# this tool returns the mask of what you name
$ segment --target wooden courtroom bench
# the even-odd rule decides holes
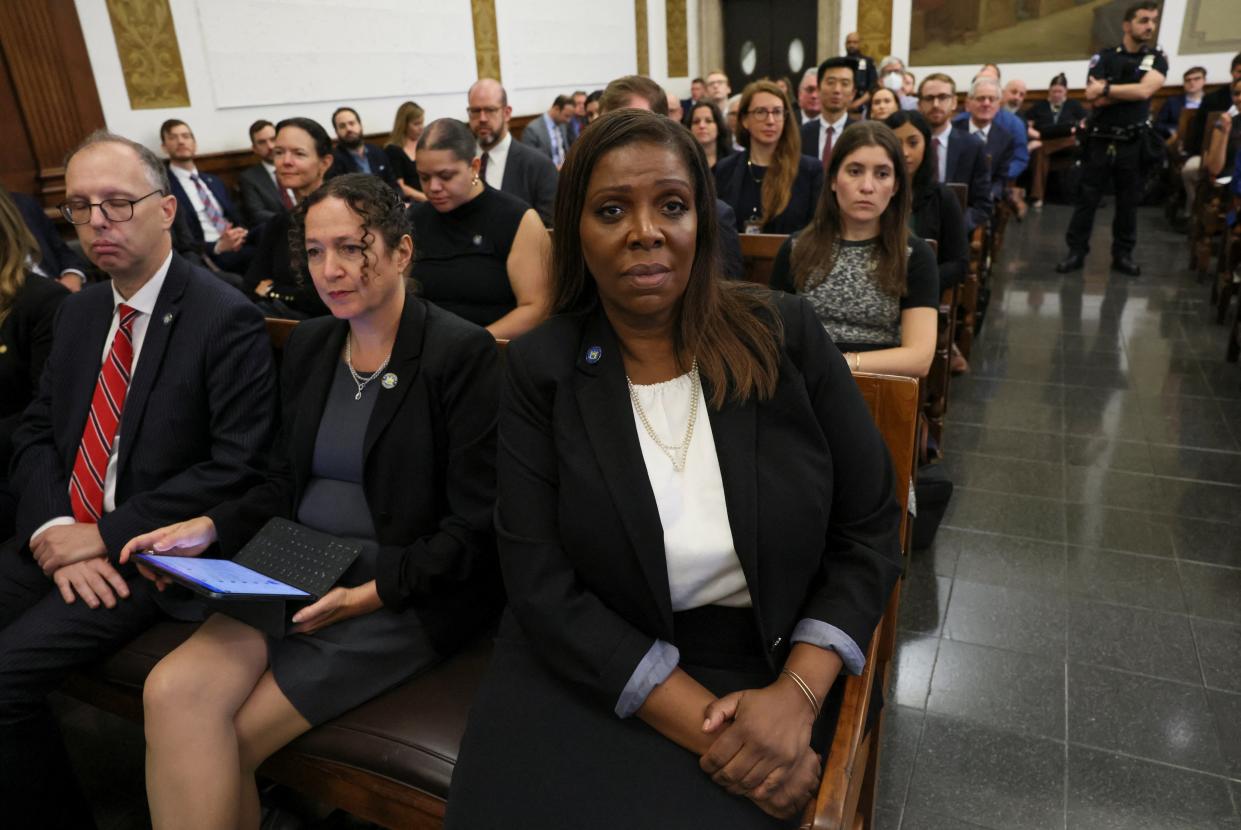
[[[955,331],[955,342],[963,357],[969,359],[978,319],[983,264],[981,258],[983,254],[985,228],[977,227],[973,232],[969,241],[970,249],[969,263],[966,275],[958,288],[957,296],[958,308]],[[968,215],[968,185],[961,183],[948,183],[948,188],[956,196],[964,215]]]
[[[762,285],[770,285],[775,256],[788,236],[783,234],[740,234],[740,248],[744,265],[745,279]]]
[[[452,773],[471,703],[490,658],[491,642],[489,636],[414,679],[297,738],[262,765],[258,775],[380,826],[405,830],[441,828]],[[874,803],[881,715],[870,732],[865,731],[874,683],[886,683],[894,644],[899,585],[869,646],[865,673],[845,679],[842,708],[817,798],[807,809],[807,819],[820,830],[853,830],[860,816],[869,816]],[[142,683],[157,661],[191,635],[196,624],[161,622],[94,667],[69,678],[62,690],[73,697],[136,722],[142,722]],[[918,404],[918,382],[909,378],[861,374],[855,378],[884,437],[897,469],[896,495],[905,509],[914,459],[914,435]],[[288,321],[267,321],[274,345],[283,343],[292,327]],[[903,508],[902,539],[908,539],[908,511]]]
[[[1074,136],[1045,140],[1031,155],[1032,178],[1031,185],[1031,199],[1038,204],[1045,200],[1046,184],[1049,173],[1055,170],[1063,170],[1072,166],[1074,158],[1067,154],[1058,158],[1052,158],[1056,153],[1073,148],[1077,142]]]

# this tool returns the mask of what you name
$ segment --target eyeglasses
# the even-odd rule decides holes
[[[748,110],[747,114],[756,117],[761,121],[765,121],[772,117],[778,121],[783,119],[786,111],[780,107],[770,109],[761,107]]]
[[[467,107],[467,113],[472,117],[477,117],[481,115],[485,115],[489,117],[497,115],[501,111],[501,107],[491,106],[493,107]]]
[[[956,96],[953,94],[943,93],[945,94],[931,95],[922,95],[920,101],[928,103],[948,103],[956,100]]]
[[[134,205],[156,194],[164,195],[163,189],[157,189],[137,199],[112,198],[106,199],[99,203],[92,203],[83,199],[75,199],[61,203],[58,207],[63,217],[70,223],[76,225],[84,225],[90,222],[93,208],[98,207],[106,220],[113,222],[129,222],[134,216]]]

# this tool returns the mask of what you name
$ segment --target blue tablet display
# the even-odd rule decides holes
[[[221,595],[262,596],[305,599],[312,597],[308,593],[267,576],[230,560],[207,558],[186,557],[140,553],[135,558],[173,576],[177,576],[194,583],[208,591]]]

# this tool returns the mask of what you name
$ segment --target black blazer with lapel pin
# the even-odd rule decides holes
[[[174,253],[148,325],[120,419],[115,509],[103,515],[98,527],[114,563],[123,545],[136,535],[197,515],[257,483],[275,423],[275,372],[262,315],[246,298],[205,269],[192,265]],[[60,303],[53,341],[37,393],[13,437],[12,487],[19,495],[17,533],[22,542],[51,517],[70,516],[69,481],[97,381],[115,305],[110,282],[91,285]]]
[[[488,332],[410,294],[406,299],[390,362],[385,370],[392,380],[381,388],[366,431],[363,486],[380,547],[376,579],[379,596],[391,608],[415,607],[439,653],[449,653],[493,620],[502,602],[492,523],[495,487],[495,430],[500,383],[498,349]],[[300,322],[285,345],[281,367],[281,420],[266,480],[241,498],[208,511],[216,525],[223,554],[233,556],[272,515],[293,519],[310,476],[316,440],[329,389],[340,366],[349,324],[332,316]]]
[[[509,347],[508,379],[501,409],[496,527],[510,610],[500,637],[523,639],[552,674],[589,694],[610,711],[656,638],[675,643],[662,525],[641,452],[618,342],[605,315],[597,310],[553,318]],[[807,302],[800,297],[772,297],[785,328],[778,388],[770,401],[729,402],[722,410],[708,409],[736,551],[750,588],[754,613],[773,674],[788,656],[793,628],[803,617],[824,621],[842,630],[865,650],[900,570],[899,516],[889,455],[846,365]]]

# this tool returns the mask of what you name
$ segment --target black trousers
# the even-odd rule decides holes
[[[5,823],[11,827],[90,828],[94,823],[69,762],[58,728],[47,704],[48,695],[56,690],[70,672],[104,657],[163,617],[148,583],[134,572],[127,577],[131,597],[119,601],[117,607],[92,609],[79,599],[67,605],[51,580],[42,573],[30,555],[13,540],[0,545],[0,805],[4,805]]]
[[[1075,207],[1066,236],[1067,245],[1071,252],[1084,254],[1088,252],[1095,213],[1108,180],[1112,181],[1116,202],[1112,231],[1112,258],[1131,255],[1136,242],[1136,213],[1141,191],[1140,143],[1136,140],[1124,142],[1090,138],[1083,152],[1081,178]]]

